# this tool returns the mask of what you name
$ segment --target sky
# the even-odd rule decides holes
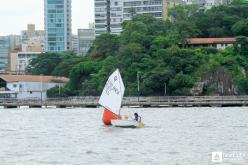
[[[0,36],[12,34],[20,34],[20,30],[27,30],[27,24],[35,24],[37,30],[44,30],[44,0],[0,0]],[[82,28],[88,28],[89,23],[94,22],[94,0],[72,0],[72,30],[73,34],[77,34],[77,29]]]

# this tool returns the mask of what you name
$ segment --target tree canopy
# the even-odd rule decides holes
[[[166,21],[148,16],[134,16],[133,20],[123,22],[123,32],[119,35],[115,35],[106,33],[97,37],[90,50],[85,57],[80,57],[67,53],[62,54],[50,53],[46,53],[36,59],[33,59],[27,71],[32,74],[41,74],[66,76],[70,78],[70,82],[61,91],[63,96],[76,95],[100,95],[101,92],[108,77],[116,68],[120,69],[126,88],[125,96],[137,95],[137,75],[139,75],[140,81],[140,89],[141,95],[164,95],[164,89],[166,85],[167,95],[192,95],[194,90],[202,83],[204,84],[202,91],[198,94],[205,95],[221,95],[244,94],[248,94],[248,30],[248,4],[240,0],[236,0],[228,6],[218,6],[206,11],[201,10],[193,5],[179,5],[169,11],[171,17],[171,21]],[[180,47],[179,44],[183,45],[187,37],[233,37],[235,36],[237,40],[237,44],[224,50],[218,50],[215,48],[190,48]],[[50,92],[48,96],[55,97],[54,92]],[[53,91],[59,90],[56,86]]]

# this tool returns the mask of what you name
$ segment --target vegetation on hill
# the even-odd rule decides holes
[[[153,95],[164,95],[165,85],[167,90],[167,95],[190,95],[194,94],[207,95],[223,95],[244,94],[248,93],[248,5],[240,0],[235,0],[232,5],[215,7],[207,11],[203,11],[198,9],[193,5],[184,6],[180,5],[170,10],[171,21],[165,21],[147,16],[140,16],[123,23],[123,31],[119,36],[106,33],[97,37],[91,49],[85,57],[76,56],[70,53],[57,54],[47,53],[33,60],[27,70],[30,74],[39,74],[65,76],[69,77],[70,81],[66,86],[61,89],[61,96],[80,95],[100,95],[108,76],[117,68],[119,68],[123,78],[126,89],[125,96],[137,95],[137,74],[140,79],[140,94],[144,96]],[[237,44],[225,50],[218,50],[214,48],[184,48],[185,39],[189,37],[231,37],[237,35]],[[58,86],[48,91],[48,96],[53,97],[58,96]],[[192,92],[200,86],[199,84],[204,84],[198,92]],[[177,43],[182,43],[180,48]]]

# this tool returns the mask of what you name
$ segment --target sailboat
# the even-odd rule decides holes
[[[129,120],[127,116],[121,116],[120,114],[121,110],[121,106],[124,94],[125,88],[120,74],[119,69],[116,69],[110,76],[107,81],[101,95],[99,100],[99,104],[104,107],[104,110],[102,120],[105,125],[112,125],[116,127],[135,128],[139,128],[143,126],[143,124],[141,121],[137,121],[130,119]]]

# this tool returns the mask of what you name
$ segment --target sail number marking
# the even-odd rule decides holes
[[[111,80],[107,80],[109,81],[107,82],[105,91],[108,96],[111,92],[112,91],[118,95],[120,94],[120,93],[119,89],[115,86],[114,85],[112,81]],[[117,81],[118,79],[116,75],[114,78],[114,81]]]

